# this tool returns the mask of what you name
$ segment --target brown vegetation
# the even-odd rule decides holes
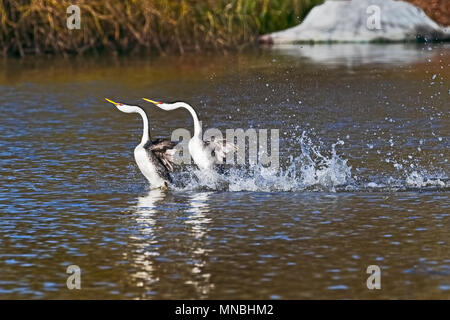
[[[182,53],[189,50],[238,48],[253,42],[259,34],[275,31],[298,24],[310,9],[323,0],[154,0],[0,0],[0,55],[19,55],[55,53],[59,54],[105,51],[121,53],[142,50],[165,52],[169,51]],[[81,10],[81,30],[70,30],[66,27],[67,7],[72,4],[78,5]]]

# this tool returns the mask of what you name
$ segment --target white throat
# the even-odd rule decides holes
[[[201,139],[202,133],[202,128],[196,112],[193,107],[192,108],[189,104],[183,103],[183,107],[187,109],[190,113],[193,119],[194,125],[194,137]]]
[[[149,123],[148,118],[145,112],[145,111],[138,107],[136,107],[136,113],[138,113],[141,115],[143,122],[143,132],[141,141],[140,145],[144,145],[145,144],[150,140],[149,129]]]

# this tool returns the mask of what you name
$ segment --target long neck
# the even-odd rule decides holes
[[[148,118],[146,112],[142,109],[138,107],[136,107],[136,112],[140,114],[143,120],[143,136],[142,134],[141,144],[146,144],[150,139],[151,138],[149,130],[149,123]]]
[[[199,121],[198,116],[196,112],[191,106],[187,104],[183,104],[184,107],[190,112],[194,122],[194,137],[196,137],[201,139],[202,129]]]

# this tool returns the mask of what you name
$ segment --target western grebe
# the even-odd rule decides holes
[[[173,156],[176,151],[174,148],[177,143],[164,139],[157,139],[152,142],[151,138],[148,118],[145,111],[141,108],[137,106],[133,106],[114,102],[108,99],[105,100],[113,104],[121,111],[125,113],[136,113],[140,114],[143,120],[143,133],[141,141],[134,151],[134,157],[139,168],[142,173],[150,183],[152,188],[160,188],[167,189],[168,185],[172,180],[169,174],[169,171],[173,171]]]
[[[180,108],[186,108],[190,113],[194,122],[194,135],[190,140],[188,145],[191,156],[197,166],[202,170],[213,170],[216,164],[222,164],[225,159],[227,153],[237,150],[237,147],[232,143],[228,142],[224,139],[212,139],[205,141],[202,138],[202,129],[196,112],[192,106],[184,102],[168,103],[157,102],[149,99],[143,98],[144,100],[152,103],[164,110],[168,111]]]

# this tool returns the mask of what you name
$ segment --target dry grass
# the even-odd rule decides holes
[[[210,49],[235,49],[255,42],[256,37],[260,34],[286,28],[298,24],[311,8],[324,0],[204,0],[200,1],[190,0],[77,0],[0,0],[0,55],[80,54],[86,52],[108,51],[118,53],[125,53],[144,50],[156,51],[161,53],[170,52],[183,53],[187,51]],[[68,30],[66,26],[66,8],[72,4],[77,4],[81,10],[81,30]]]

